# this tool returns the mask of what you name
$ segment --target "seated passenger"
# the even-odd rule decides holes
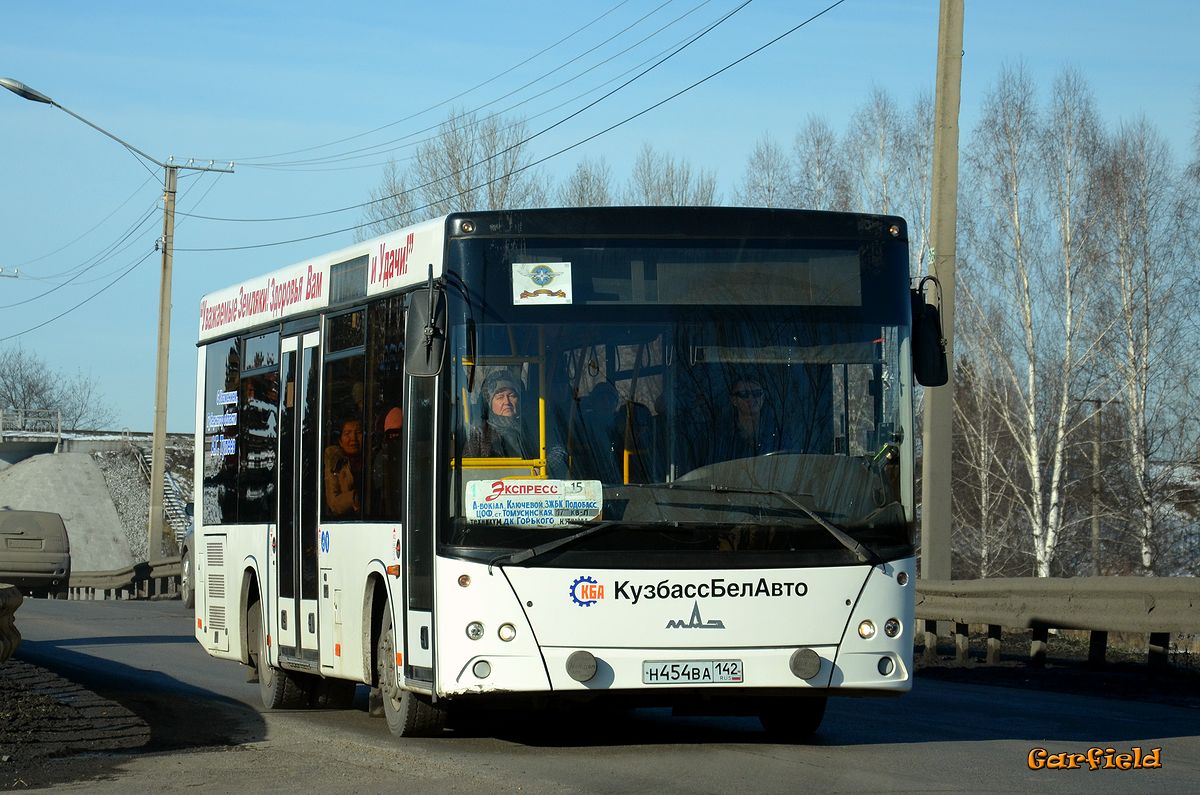
[[[463,457],[533,458],[533,452],[526,438],[520,412],[520,385],[507,370],[499,370],[491,373],[485,378],[481,388],[483,403],[481,422],[471,430],[463,452]]]
[[[386,415],[383,427],[382,442],[375,454],[372,472],[372,480],[375,508],[375,518],[400,519],[400,499],[403,482],[402,436],[403,412],[399,407],[393,407]]]
[[[325,494],[328,515],[332,518],[349,518],[359,513],[361,509],[359,489],[362,481],[362,421],[353,417],[343,421],[337,444],[330,445],[325,449],[323,458],[324,470]]]

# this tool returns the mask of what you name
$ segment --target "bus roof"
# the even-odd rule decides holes
[[[517,235],[538,237],[547,235],[588,236],[630,235],[640,237],[692,239],[698,237],[763,237],[781,239],[907,239],[906,223],[897,216],[771,208],[697,207],[636,207],[552,208],[454,213],[391,232],[278,270],[206,295],[201,300],[198,342],[202,343],[357,298],[370,297],[424,283],[431,267],[435,277],[443,274],[447,237],[466,231],[465,220],[477,222],[470,227],[478,237]],[[342,270],[362,272],[343,283]]]
[[[431,266],[436,277],[442,272],[445,243],[446,215],[294,264],[203,296],[200,305],[200,324],[198,338],[201,343],[261,325],[329,306],[335,285],[331,284],[331,272],[339,266],[366,269],[366,296],[373,296],[425,282]]]

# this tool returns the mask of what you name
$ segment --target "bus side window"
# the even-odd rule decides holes
[[[367,457],[368,473],[364,507],[366,519],[402,521],[405,470],[402,446],[405,417],[403,405],[404,395],[404,306],[402,298],[396,297],[376,304],[370,308],[367,348],[368,391],[370,395],[368,429],[364,452]]]
[[[324,435],[321,459],[322,479],[322,520],[327,521],[343,521],[360,519],[362,515],[365,481],[365,464],[364,443],[367,418],[362,329],[363,311],[357,311],[328,319],[326,329],[328,342],[324,380]],[[346,346],[339,350],[335,348],[339,345]]]

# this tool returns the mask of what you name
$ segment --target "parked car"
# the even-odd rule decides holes
[[[180,585],[180,592],[184,607],[193,608],[195,603],[195,595],[193,582],[194,570],[192,553],[194,540],[194,505],[190,502],[185,505],[185,512],[188,518],[188,525],[180,544],[180,560],[181,564]]]
[[[69,539],[63,519],[58,513],[5,509],[0,512],[0,581],[17,586],[25,595],[66,599],[68,595],[71,564]]]

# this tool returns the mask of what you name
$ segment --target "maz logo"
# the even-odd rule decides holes
[[[685,621],[681,619],[668,621],[665,628],[670,629],[725,629],[724,622],[718,619],[703,620],[699,611],[698,602],[694,602],[693,608],[689,620]]]

